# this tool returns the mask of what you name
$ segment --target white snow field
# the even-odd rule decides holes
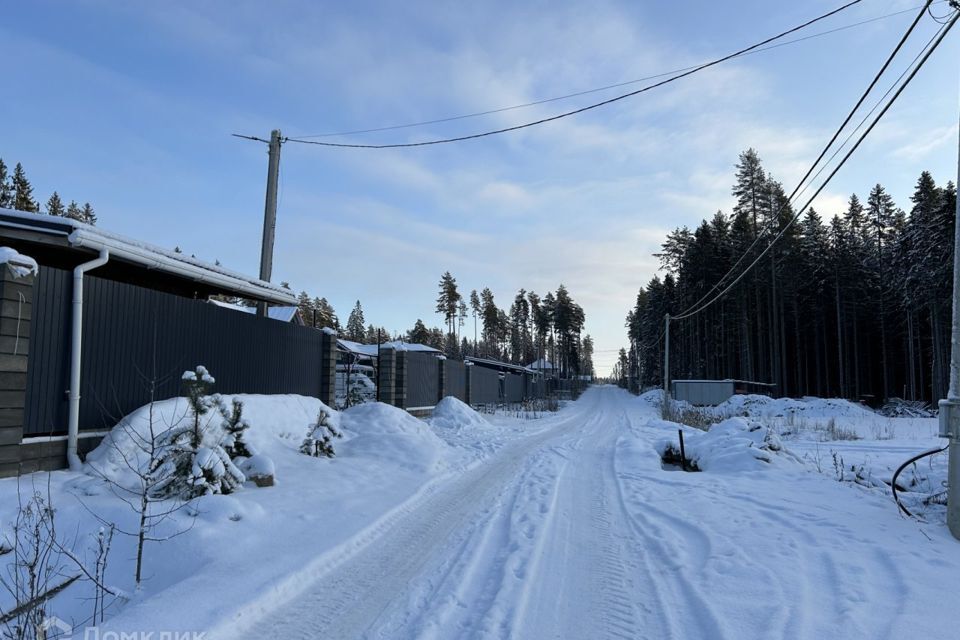
[[[839,431],[788,417],[774,406],[728,421],[712,434],[684,428],[705,471],[690,474],[662,466],[657,449],[676,436],[678,425],[660,420],[655,394],[636,397],[610,386],[590,388],[579,400],[537,421],[481,416],[456,400],[446,399],[427,422],[385,405],[361,405],[336,416],[347,437],[336,443],[337,459],[314,459],[295,452],[300,439],[321,405],[302,397],[245,397],[252,443],[276,462],[277,486],[197,499],[199,516],[191,531],[147,551],[148,578],[142,592],[114,608],[99,632],[203,631],[207,638],[730,638],[956,638],[960,613],[948,603],[960,582],[960,544],[949,535],[939,511],[928,512],[924,523],[900,516],[886,488],[836,481],[827,461],[818,466],[809,452],[855,446],[883,453],[876,469],[937,444],[934,420],[887,420],[843,401],[808,401],[808,419],[834,420],[864,433],[863,440],[825,441],[821,436]],[[81,493],[91,509],[110,512],[110,495],[95,478],[60,471],[52,475],[53,491],[68,520],[83,529],[85,512],[68,495]],[[129,546],[121,544],[107,577],[115,584],[129,587]],[[0,481],[0,517],[9,521],[12,480]],[[77,626],[87,605],[81,600],[75,612],[63,604]]]
[[[656,409],[649,398],[635,398],[614,387],[595,388],[555,416],[541,421],[538,433],[511,441],[479,464],[417,495],[381,522],[374,536],[331,555],[330,564],[298,595],[282,604],[264,592],[269,605],[248,616],[224,620],[211,636],[259,638],[693,638],[952,637],[960,616],[943,598],[960,584],[960,546],[941,525],[920,526],[899,516],[888,494],[839,483],[798,461],[720,473],[664,471],[653,445],[675,426],[656,421]]]

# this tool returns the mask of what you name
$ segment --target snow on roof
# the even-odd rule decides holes
[[[527,373],[535,374],[537,372],[521,365],[516,365],[496,360],[476,357],[464,358],[467,364],[475,363],[484,366],[489,366]]]
[[[179,253],[108,231],[73,219],[5,209],[0,209],[0,226],[25,228],[47,234],[64,236],[71,246],[89,248],[95,250],[106,249],[117,258],[176,275],[247,295],[254,299],[277,303],[292,304],[296,302],[295,294],[279,285],[267,282]]]
[[[341,338],[337,338],[338,346],[343,350],[352,353],[368,357],[377,357],[377,345],[368,345],[353,341],[348,340]]]
[[[0,264],[5,264],[14,276],[20,278],[31,274],[36,275],[38,272],[38,266],[35,260],[28,256],[21,254],[17,251],[9,247],[0,247]]]
[[[267,310],[269,318],[284,322],[289,322],[293,321],[298,310],[297,306],[269,306]],[[209,302],[217,306],[252,314],[256,313],[257,307],[245,306],[211,299]]]
[[[526,366],[530,369],[545,370],[551,370],[556,367],[548,360],[544,358],[541,358]]]
[[[424,344],[406,342],[401,340],[394,341],[383,343],[382,348],[392,348],[401,351],[414,351],[440,353],[439,350]]]
[[[402,341],[383,342],[380,346],[381,349],[392,349],[400,351],[440,353],[440,351],[430,346],[416,343],[410,343]],[[338,342],[342,349],[346,351],[370,357],[377,357],[378,353],[378,347],[376,344],[370,345],[347,340],[340,338]]]

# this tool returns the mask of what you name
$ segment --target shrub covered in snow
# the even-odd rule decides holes
[[[740,471],[760,468],[782,461],[789,463],[800,462],[794,455],[784,448],[779,438],[774,431],[753,420],[735,417],[714,425],[707,432],[685,431],[684,436],[686,459],[698,469],[704,471]],[[662,459],[668,461],[680,459],[679,443],[677,437],[658,441],[655,446]]]
[[[154,500],[175,497],[189,499],[203,495],[221,493],[228,494],[237,489],[246,479],[220,444],[202,436],[200,446],[194,446],[194,433],[192,429],[182,427],[168,430],[160,439],[162,453],[153,475],[158,480],[152,487],[151,496]]]
[[[301,445],[300,450],[304,454],[316,457],[325,457],[332,458],[336,455],[332,442],[334,438],[343,438],[342,433],[331,423],[329,414],[321,409],[315,424],[310,425],[307,435]]]
[[[248,425],[242,418],[242,403],[234,398],[231,409],[226,408],[219,396],[207,395],[216,381],[204,366],[198,366],[195,370],[183,372],[182,380],[190,411],[186,422],[173,427],[160,436],[161,454],[158,459],[154,475],[159,480],[152,488],[153,498],[177,497],[187,499],[203,495],[233,492],[246,481],[246,476],[234,462],[235,457],[247,458],[251,454],[242,436]],[[210,420],[203,418],[215,407],[224,418],[219,428],[213,427]]]
[[[241,400],[233,398],[229,409],[218,395],[215,400],[219,411],[223,418],[221,427],[225,433],[222,443],[225,450],[232,459],[240,457],[248,458],[257,453],[245,439],[245,433],[249,426],[242,414],[243,410],[243,404]]]

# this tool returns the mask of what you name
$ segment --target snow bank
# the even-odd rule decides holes
[[[87,455],[86,463],[94,475],[106,477],[126,487],[136,487],[139,483],[129,466],[142,469],[149,463],[141,444],[150,440],[151,428],[155,437],[174,427],[185,424],[193,418],[186,398],[179,397],[153,403],[151,424],[151,405],[145,405],[127,416],[113,428],[96,449]],[[302,440],[310,424],[315,423],[320,411],[326,411],[330,416],[331,424],[337,425],[340,417],[317,399],[298,395],[220,395],[221,401],[229,407],[235,397],[243,403],[243,419],[250,425],[243,437],[263,456],[274,459],[287,453]],[[203,424],[219,424],[224,418],[213,408],[202,418]]]
[[[637,397],[637,401],[644,406],[659,408],[662,404],[663,393],[662,390],[656,389],[642,393]]]
[[[775,398],[759,395],[735,395],[726,401],[708,411],[720,417],[733,416],[769,417],[799,417],[818,418],[841,417],[862,417],[875,415],[872,411],[861,405],[842,399],[827,399],[807,397],[801,399],[783,398]]]
[[[181,629],[205,630],[290,596],[314,581],[342,553],[348,554],[368,543],[399,508],[481,456],[476,450],[446,444],[429,424],[391,406],[375,403],[364,404],[336,413],[315,398],[293,395],[221,395],[219,400],[229,407],[235,398],[243,403],[244,439],[255,456],[234,459],[246,477],[263,479],[276,475],[276,484],[247,482],[242,489],[228,495],[203,495],[158,523],[154,535],[170,539],[146,545],[144,562],[147,577],[134,600],[112,604],[104,630],[170,629],[172,610]],[[128,532],[139,526],[136,515],[121,498],[130,497],[104,481],[103,476],[133,490],[139,485],[134,470],[148,462],[138,443],[158,434],[193,420],[186,398],[173,398],[142,407],[123,419],[88,456],[83,475],[63,470],[49,476],[59,526],[76,536],[75,552],[86,552],[90,532],[99,530],[101,517]],[[124,592],[134,593],[132,558],[136,555],[136,539],[117,535],[106,581]],[[333,440],[336,458],[317,458],[300,453],[299,448],[322,410],[344,438]],[[87,615],[93,587],[80,580],[57,597],[49,612],[78,625]],[[16,519],[18,483],[13,478],[0,481],[0,534]],[[473,431],[462,437],[487,440],[501,432],[489,425],[483,434]],[[213,410],[202,418],[218,426],[224,417]],[[9,610],[10,598],[0,588],[0,610]],[[522,434],[522,430],[503,430],[499,437]],[[159,511],[169,505],[156,503]]]
[[[800,462],[795,456],[784,448],[778,436],[770,429],[757,422],[736,416],[714,425],[706,432],[684,429],[684,441],[686,457],[702,471],[727,472],[738,472],[766,468],[772,465],[792,465]],[[662,458],[668,451],[679,452],[679,443],[676,436],[656,442],[655,448]]]
[[[429,422],[432,427],[445,430],[482,429],[491,427],[490,423],[482,416],[468,405],[458,399],[448,395],[440,401],[435,407]]]
[[[340,429],[345,433],[345,441],[336,444],[339,458],[341,449],[345,456],[360,456],[368,458],[386,458],[399,465],[412,469],[426,471],[438,468],[441,459],[448,446],[433,433],[427,424],[401,409],[381,403],[366,403],[349,408],[341,414]]]
[[[24,255],[9,247],[0,247],[0,264],[5,264],[12,274],[16,277],[24,277],[31,274],[36,276],[38,272],[38,264],[34,259],[28,256]]]

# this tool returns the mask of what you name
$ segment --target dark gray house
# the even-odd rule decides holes
[[[40,265],[37,274],[20,275],[4,264],[0,270],[0,476],[79,464],[79,458],[121,417],[148,402],[150,381],[155,382],[159,399],[180,395],[180,373],[202,363],[217,377],[217,391],[224,393],[295,393],[317,397],[332,405],[333,398],[335,338],[317,330],[207,303],[215,295],[290,307],[297,303],[289,290],[227,269],[69,219],[0,209],[0,245],[33,258]]]

